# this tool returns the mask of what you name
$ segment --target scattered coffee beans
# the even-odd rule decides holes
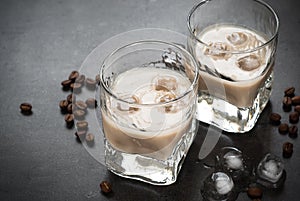
[[[107,181],[102,181],[100,184],[100,188],[102,193],[107,194],[111,192],[112,192],[112,188],[110,183]]]
[[[298,106],[295,106],[294,110],[296,113],[297,111],[300,116],[300,105],[296,105]]]
[[[70,104],[71,103],[75,102],[75,95],[72,93],[67,96],[67,100]]]
[[[82,131],[83,130],[87,130],[88,126],[88,122],[86,121],[78,121],[76,124],[77,129]]]
[[[300,105],[300,96],[296,96],[292,97],[292,104],[295,105]]]
[[[94,145],[94,141],[95,137],[94,134],[90,133],[88,133],[85,138],[85,142],[86,141],[88,146],[93,146]]]
[[[93,79],[91,78],[87,78],[86,81],[86,87],[91,90],[94,90],[96,86],[97,82]]]
[[[75,119],[79,120],[83,120],[85,116],[86,113],[85,110],[77,109],[73,112]]]
[[[277,113],[271,113],[270,118],[269,118],[271,123],[275,125],[279,125],[280,124],[281,116]]]
[[[88,98],[85,102],[88,108],[92,108],[92,109],[97,107],[97,100],[93,98]]]
[[[71,80],[72,82],[76,82],[75,81],[78,77],[79,76],[79,72],[75,70],[71,72],[69,76],[69,80]]]
[[[289,130],[289,137],[293,138],[297,138],[298,134],[298,130],[297,126],[294,125],[290,127]]]
[[[76,132],[75,133],[76,138],[78,138],[78,140],[83,141],[84,140],[86,135],[86,131],[85,130],[81,130]]]
[[[77,93],[77,94],[81,92],[82,84],[78,83],[71,83],[70,88],[72,89],[70,90],[74,92],[72,93]]]
[[[61,82],[61,84],[63,88],[63,90],[69,90],[71,86],[72,82],[71,80],[65,80]]]
[[[67,112],[67,108],[69,104],[67,100],[62,100],[59,102],[59,106],[60,108],[62,113],[66,113]]]
[[[70,114],[74,113],[73,112],[73,104],[71,102],[67,107],[67,112]]]
[[[83,85],[84,85],[85,77],[86,76],[82,74],[78,76],[75,82],[80,84]]]
[[[294,94],[295,92],[295,87],[290,87],[286,89],[285,88],[284,94],[285,96],[292,97],[296,94]]]
[[[73,114],[66,114],[65,116],[65,120],[67,128],[72,128],[74,124],[74,118]]]
[[[292,101],[290,97],[286,96],[285,96],[283,100],[283,109],[286,113],[287,112],[291,111],[292,107]]]
[[[290,123],[293,123],[294,124],[298,122],[299,120],[299,113],[297,112],[292,112],[291,114],[290,112],[289,119]]]
[[[279,125],[278,130],[280,134],[287,134],[289,132],[289,128],[288,124],[284,123],[283,123]]]
[[[254,186],[256,187],[249,187],[247,191],[247,195],[251,198],[253,199],[260,198],[262,197],[263,193],[262,189],[258,187]]]
[[[289,142],[285,142],[282,147],[282,151],[283,151],[282,153],[284,158],[290,158],[292,156],[293,152],[293,144]]]
[[[85,102],[81,101],[76,101],[75,105],[76,107],[76,109],[85,110],[87,109],[87,104]]]
[[[29,103],[24,103],[20,104],[20,107],[21,113],[28,115],[32,113],[32,105]]]

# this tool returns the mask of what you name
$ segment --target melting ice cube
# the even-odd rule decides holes
[[[202,191],[202,196],[203,196],[205,200],[228,200],[228,198],[233,196],[233,191],[234,184],[232,179],[230,176],[223,172],[215,172],[205,179]]]
[[[242,32],[235,32],[231,34],[226,37],[226,38],[232,45],[237,46],[244,44],[248,39],[248,38],[247,34],[246,34]]]
[[[258,166],[257,171],[259,177],[268,181],[274,183],[278,182],[282,175],[283,174],[284,166],[280,158],[276,156],[271,154],[267,154],[261,161]]]
[[[251,55],[243,57],[239,59],[238,58],[237,65],[240,69],[241,69],[245,71],[251,71],[256,69],[260,67],[261,65],[260,57],[259,56],[255,54],[251,54]]]
[[[242,152],[240,150],[233,148],[225,148],[222,150],[226,152],[224,153],[223,157],[224,165],[229,169],[236,170],[240,170],[244,169],[243,163]]]

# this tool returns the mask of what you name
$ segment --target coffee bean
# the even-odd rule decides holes
[[[292,104],[295,105],[300,105],[300,96],[296,96],[292,97]]]
[[[84,85],[85,77],[86,76],[82,74],[78,76],[75,82],[80,84],[83,85]]]
[[[75,95],[72,93],[67,96],[67,101],[70,103],[76,102],[75,101],[76,98]]]
[[[61,82],[61,84],[63,88],[63,90],[69,90],[71,86],[72,82],[71,80],[65,80]]]
[[[75,70],[71,72],[69,76],[69,80],[71,80],[72,82],[76,82],[75,81],[78,77],[79,76],[79,72]]]
[[[282,147],[282,152],[283,150],[282,154],[284,158],[290,158],[292,156],[293,152],[293,144],[289,142],[285,142]]]
[[[290,112],[289,119],[290,123],[293,123],[294,124],[298,122],[299,120],[299,113],[297,112],[292,112],[291,114]]]
[[[271,113],[270,117],[269,118],[271,123],[275,125],[279,125],[280,124],[281,116],[277,113]]]
[[[86,132],[86,130],[81,130],[76,132],[75,133],[76,139],[79,141],[77,142],[81,142],[85,140]]]
[[[102,193],[107,194],[111,192],[112,192],[112,188],[110,183],[107,181],[102,181],[100,184],[100,188]]]
[[[283,123],[279,125],[278,130],[280,134],[287,134],[289,132],[289,128],[288,124],[284,123]]]
[[[263,194],[263,192],[261,188],[254,186],[256,187],[249,187],[247,191],[247,195],[251,198],[253,199],[257,198],[261,198]]]
[[[74,116],[71,114],[66,114],[65,116],[65,120],[67,128],[72,128],[74,124]]]
[[[73,112],[75,119],[79,120],[83,120],[85,116],[86,112],[85,111],[80,109],[77,109]]]
[[[74,113],[73,112],[73,108],[74,106],[71,102],[67,107],[67,112],[70,114]]]
[[[88,146],[93,146],[94,145],[94,141],[95,137],[94,134],[90,133],[88,133],[85,138],[85,142],[86,141]]]
[[[294,107],[294,110],[296,113],[297,111],[300,116],[300,105],[298,105]]]
[[[82,131],[83,130],[87,130],[88,126],[88,122],[86,121],[78,121],[76,124],[77,129]]]
[[[298,133],[298,129],[297,126],[294,125],[290,127],[289,130],[289,137],[293,138],[297,138]]]
[[[87,78],[86,81],[86,87],[91,90],[94,90],[96,86],[97,82],[93,79],[91,78]]]
[[[32,112],[32,105],[29,103],[21,103],[20,106],[21,113],[28,115],[30,115]]]
[[[292,97],[296,94],[294,94],[295,90],[295,87],[288,87],[290,88],[286,88],[284,92],[285,96]]]
[[[100,85],[100,75],[98,73],[95,77],[95,80],[98,85]]]
[[[65,113],[66,111],[67,113],[67,108],[69,103],[68,102],[67,100],[62,100],[59,102],[59,106],[61,110],[61,112]]]
[[[76,101],[75,105],[76,107],[76,109],[85,110],[87,109],[87,104],[85,102],[81,101]]]
[[[73,93],[77,93],[77,94],[81,92],[82,84],[78,83],[71,83],[70,87],[73,92]]]
[[[283,98],[282,104],[283,102],[283,109],[286,113],[287,112],[291,111],[292,107],[292,99],[290,97],[286,96]]]
[[[97,100],[93,98],[88,98],[85,102],[87,105],[87,107],[92,108],[92,109],[97,107]]]

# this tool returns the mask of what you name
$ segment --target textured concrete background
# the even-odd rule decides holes
[[[70,71],[78,69],[85,58],[96,46],[112,36],[132,29],[157,27],[169,29],[185,34],[187,33],[186,21],[187,13],[197,1],[163,0],[133,0],[129,1],[119,0],[55,0],[51,1],[41,0],[0,0],[0,115],[0,199],[4,201],[9,200],[118,200],[201,200],[200,187],[203,180],[209,173],[197,159],[197,154],[204,138],[200,133],[205,133],[207,128],[202,126],[185,162],[177,182],[171,186],[159,187],[121,178],[108,172],[105,167],[92,158],[81,144],[77,143],[74,137],[74,130],[67,130],[58,107],[59,100],[64,99],[68,93],[61,90],[60,82],[68,76]],[[284,141],[293,141],[295,151],[291,159],[284,160],[288,177],[283,189],[276,191],[266,191],[262,200],[282,201],[293,201],[299,199],[300,173],[300,140],[279,135],[276,128],[268,124],[268,116],[271,111],[283,113],[283,121],[288,121],[288,116],[281,111],[282,91],[287,87],[293,85],[297,88],[297,93],[300,94],[300,40],[299,36],[300,26],[300,0],[267,0],[278,12],[281,22],[276,68],[274,90],[270,103],[259,120],[257,125],[250,133],[241,135],[223,135],[216,148],[226,145],[233,145],[241,149],[255,160],[268,152],[281,155],[281,146]],[[106,179],[112,183],[114,193],[109,196],[102,195],[99,191],[99,182]],[[30,102],[33,106],[33,116],[24,116],[18,111],[21,102]],[[238,200],[249,200],[245,194],[241,194]]]

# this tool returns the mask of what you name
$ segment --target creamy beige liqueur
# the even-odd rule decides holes
[[[230,103],[239,107],[248,107],[253,105],[253,102],[258,93],[258,89],[263,85],[265,80],[269,77],[272,71],[273,63],[269,63],[272,51],[268,46],[249,52],[249,50],[256,48],[265,43],[266,39],[254,31],[246,28],[232,25],[215,25],[207,28],[198,34],[197,37],[206,44],[209,46],[197,45],[195,49],[196,58],[200,61],[202,70],[205,65],[211,73],[200,72],[199,89],[205,91],[212,95],[228,101]]]
[[[107,112],[102,111],[102,117],[105,136],[111,145],[116,149],[124,152],[141,154],[161,159],[166,159],[172,152],[176,144],[179,140],[190,128],[192,120],[195,96],[193,93],[169,104],[165,104],[169,101],[180,97],[188,90],[191,85],[190,80],[178,72],[167,69],[148,67],[146,68],[134,68],[123,73],[117,77],[112,85],[111,90],[120,98],[136,105],[129,104],[118,101],[112,97],[106,100],[107,108]]]

